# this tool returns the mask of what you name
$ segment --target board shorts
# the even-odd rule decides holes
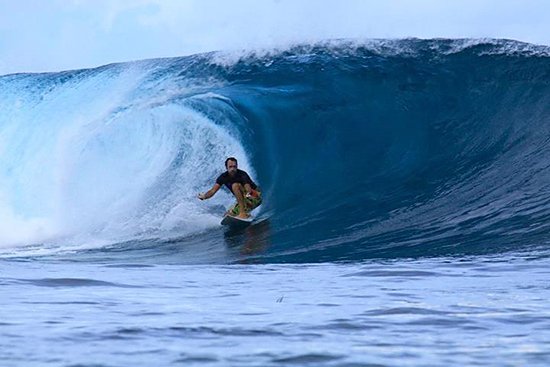
[[[245,203],[246,207],[245,211],[248,213],[260,205],[262,202],[261,192],[257,191],[256,190],[257,196],[245,197]],[[239,214],[239,203],[235,203],[229,210],[230,215],[235,215],[235,216]]]

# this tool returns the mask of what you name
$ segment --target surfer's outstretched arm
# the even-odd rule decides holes
[[[213,187],[205,193],[199,193],[198,196],[199,199],[202,200],[208,199],[215,195],[220,188],[222,186],[217,183],[215,183]]]

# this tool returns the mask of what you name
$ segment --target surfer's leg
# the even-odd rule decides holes
[[[262,201],[261,196],[261,192],[256,190],[253,190],[251,186],[247,182],[244,186],[245,193],[251,193],[251,195],[249,196],[245,195],[245,200],[247,207],[247,212],[251,211],[260,205]]]
[[[262,203],[261,193],[260,192],[256,192],[255,191],[254,196],[245,197],[245,201],[247,206],[247,211],[249,212],[253,210],[257,207]]]
[[[232,186],[232,191],[237,200],[237,201],[239,205],[239,212],[238,217],[241,218],[246,218],[249,216],[246,212],[246,207],[244,195],[244,189],[242,185],[238,183],[234,183]]]
[[[246,199],[248,207],[248,210],[251,211],[260,205],[262,202],[261,196],[257,196],[259,197],[255,197],[247,199]]]

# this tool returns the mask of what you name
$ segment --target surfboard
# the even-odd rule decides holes
[[[245,227],[251,224],[254,218],[250,217],[245,219],[236,217],[235,216],[225,215],[222,220],[220,224],[225,225],[232,227]]]

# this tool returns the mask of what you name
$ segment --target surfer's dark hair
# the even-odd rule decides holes
[[[238,164],[237,159],[233,157],[230,157],[226,159],[225,164],[226,169],[228,164],[229,161],[233,161],[237,164]]]

